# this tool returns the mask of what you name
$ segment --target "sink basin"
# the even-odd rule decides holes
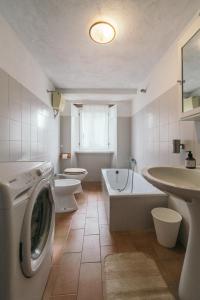
[[[200,199],[200,169],[187,169],[175,167],[152,167],[143,170],[143,175],[148,181],[161,190],[166,192],[171,193],[181,198],[186,201],[191,201],[191,198]]]
[[[180,280],[179,289],[179,298],[182,300],[200,300],[200,169],[187,169],[175,167],[162,167],[153,167],[147,168],[143,170],[143,176],[152,184],[159,189],[165,192],[169,193],[178,197],[179,201],[185,201],[187,205],[190,217],[190,227],[187,247],[183,266]]]

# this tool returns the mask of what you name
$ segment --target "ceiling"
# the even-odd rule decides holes
[[[136,88],[141,81],[145,78],[158,60],[183,29],[199,7],[199,0],[93,0],[0,0],[0,13],[14,29],[22,41],[38,61],[48,76],[58,88],[71,89],[126,89],[125,93],[130,90]],[[115,39],[112,43],[104,45],[96,44],[89,38],[88,31],[91,24],[100,20],[110,21],[115,27],[117,34]]]

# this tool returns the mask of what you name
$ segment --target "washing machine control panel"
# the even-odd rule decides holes
[[[9,192],[13,199],[14,198],[15,198],[29,190],[39,182],[39,181],[52,175],[53,177],[53,168],[51,163],[45,163],[42,165],[32,170],[19,175],[9,181]]]
[[[52,174],[53,176],[53,171],[52,164],[50,163],[45,163],[45,164],[41,166],[34,171],[36,171],[36,175],[40,177],[46,177]]]

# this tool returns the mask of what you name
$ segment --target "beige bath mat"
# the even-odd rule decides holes
[[[135,252],[133,253],[123,253],[110,255],[105,258],[104,265],[104,296],[105,300],[175,300],[174,296],[170,293],[166,284],[156,264],[153,259],[143,253],[139,252]]]

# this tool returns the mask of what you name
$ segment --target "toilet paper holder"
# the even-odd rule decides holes
[[[185,149],[185,144],[181,143],[181,140],[179,139],[173,139],[172,144],[173,142],[173,153],[180,153],[181,148],[182,149]]]

